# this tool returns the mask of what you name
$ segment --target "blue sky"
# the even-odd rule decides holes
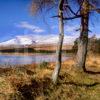
[[[30,7],[32,0],[0,0],[0,42],[2,42],[13,38],[17,36],[24,35],[41,35],[58,34],[58,25],[57,27],[58,22],[57,18],[54,19],[50,17],[56,12],[52,13],[52,11],[46,14],[46,16],[43,12],[41,15],[39,14],[36,16],[32,16],[31,12],[30,11]],[[80,34],[79,33],[74,31],[76,30],[74,29],[79,28],[79,20],[76,20],[74,21],[67,22],[69,23],[65,25],[65,35],[76,37]],[[92,23],[96,24],[94,25],[90,23],[90,30],[92,31],[91,35],[96,34],[98,38],[99,37],[100,37],[100,20],[100,15],[97,15],[95,12],[94,16],[97,16],[94,18],[92,14],[93,20]],[[98,16],[98,20],[97,18]],[[46,17],[43,17],[44,16]]]

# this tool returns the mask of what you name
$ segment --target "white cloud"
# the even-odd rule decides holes
[[[47,44],[52,43],[57,43],[59,35],[49,34],[44,35],[40,34],[33,34],[35,35],[31,34],[32,35],[26,35],[30,37],[38,43],[42,44],[45,43],[49,43]],[[77,24],[76,26],[72,25],[73,26],[65,25],[64,29],[65,27],[65,30],[64,43],[71,44],[73,44],[75,40],[75,39],[79,37],[79,33],[78,35],[79,32],[74,31],[78,28]],[[34,25],[32,25],[27,22],[22,22],[18,25],[17,26],[17,27],[24,28],[31,30],[36,33],[40,33],[46,31],[42,29],[41,28]],[[57,25],[55,25],[50,28],[54,29],[57,28]],[[66,34],[67,33],[69,34]]]
[[[89,33],[89,38],[90,38],[95,35],[96,35],[96,38],[99,39],[100,38],[100,34],[99,33],[93,34],[95,33]]]
[[[69,33],[68,32],[72,33],[76,33],[76,29],[80,28],[79,27],[78,25],[65,25],[65,28],[64,26],[65,33]]]
[[[81,27],[78,25],[64,25],[64,34],[68,35],[69,36],[79,36],[79,31],[75,31],[77,30]],[[59,29],[57,25],[53,25],[52,24],[51,29],[58,29],[58,33],[59,33]]]
[[[19,23],[21,24],[15,25],[18,27],[27,29],[32,31],[36,33],[41,33],[45,31],[45,30],[39,27],[28,23],[29,22],[24,21],[24,22]]]
[[[57,43],[59,38],[59,35],[49,34],[45,35],[37,34],[34,35],[33,34],[29,35],[26,35],[26,36],[31,38],[35,41],[37,42],[35,43],[44,44],[48,44]],[[70,36],[65,35],[64,38],[64,42],[62,43],[67,44],[73,44],[75,40],[78,36],[79,35],[74,34],[76,35]]]
[[[100,38],[100,34],[99,33],[95,35],[97,36],[95,37]]]
[[[77,25],[65,25],[64,27],[64,31],[65,33],[70,32],[75,32],[77,28],[78,30],[79,26]],[[53,25],[52,27],[51,25],[51,29],[57,29],[59,27],[57,25]]]
[[[53,25],[52,27],[51,25],[51,29],[56,29],[57,27],[57,25]]]

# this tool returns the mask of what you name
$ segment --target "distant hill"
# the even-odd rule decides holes
[[[31,35],[33,36],[29,35],[24,35],[22,36],[16,36],[16,37],[6,41],[0,43],[0,46],[17,45],[32,45],[37,44],[35,45],[46,44],[57,44],[58,40],[58,37],[60,36],[56,35]],[[71,43],[71,46],[74,42],[75,38],[69,36],[65,36],[64,39],[64,44],[66,44],[70,45]]]
[[[10,40],[0,43],[0,45],[6,46],[11,45],[31,45],[36,43],[34,40],[29,37],[22,36],[24,37],[20,36],[22,37],[19,36],[17,37],[16,37]]]
[[[55,52],[57,48],[58,36],[59,35],[47,35],[49,36],[42,35],[44,36],[40,35],[31,35],[33,36],[27,35],[28,36],[24,35],[22,36],[17,36],[14,38],[4,42],[0,43],[0,52],[6,53],[7,51],[8,53],[12,52],[10,53],[15,52]],[[70,51],[72,49],[73,45],[73,43],[74,39],[69,39],[72,37],[65,36],[64,41],[63,47],[63,51],[67,51],[66,50]]]

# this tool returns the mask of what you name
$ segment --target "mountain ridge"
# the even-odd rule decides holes
[[[0,47],[2,44],[3,46],[10,45],[31,45],[38,44],[36,45],[41,44],[57,44],[58,40],[58,36],[56,35],[47,35],[49,36],[43,35],[25,35],[21,36],[16,36],[16,37],[6,41],[0,43]],[[73,44],[75,39],[75,38],[70,37],[66,36],[64,38],[64,43],[67,44]]]

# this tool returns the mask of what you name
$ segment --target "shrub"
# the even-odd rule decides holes
[[[44,68],[48,68],[48,64],[50,63],[44,61],[43,62],[39,64],[39,68],[42,68],[40,69]]]

